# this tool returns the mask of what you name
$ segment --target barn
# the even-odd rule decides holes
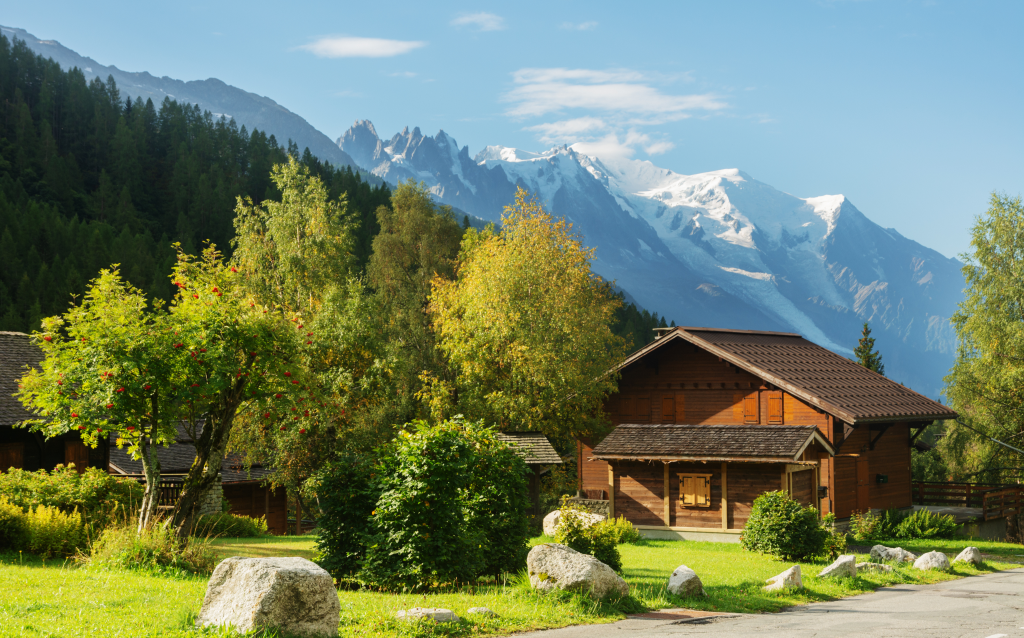
[[[612,429],[604,438],[578,441],[579,481],[585,498],[605,500],[612,515],[623,516],[652,536],[729,540],[737,538],[746,523],[754,498],[767,491],[784,490],[800,501],[843,519],[860,510],[912,507],[911,448],[914,436],[935,420],[956,418],[953,410],[792,333],[680,327],[660,330],[656,340],[631,355],[619,367],[619,390],[604,404]]]

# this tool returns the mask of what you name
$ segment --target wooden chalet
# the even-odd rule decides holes
[[[497,434],[497,438],[513,446],[515,451],[525,462],[531,470],[528,479],[528,494],[531,504],[531,515],[537,517],[543,514],[540,510],[540,478],[545,471],[543,467],[563,463],[562,459],[557,453],[546,436],[538,432],[509,432]]]
[[[955,418],[956,412],[795,334],[787,333],[680,327],[660,330],[659,337],[621,363],[619,389],[604,405],[614,428],[602,441],[579,441],[579,480],[585,497],[607,500],[611,515],[622,515],[643,530],[661,530],[669,536],[700,537],[705,533],[738,534],[744,527],[754,499],[764,492],[783,489],[800,501],[843,519],[860,510],[911,507],[911,448],[914,435],[935,420]]]

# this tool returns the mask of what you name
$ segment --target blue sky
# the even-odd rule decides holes
[[[1020,39],[1024,2],[863,1],[622,3],[563,0],[465,3],[455,2],[272,2],[88,3],[55,1],[8,3],[0,22],[60,43],[103,64],[187,80],[213,77],[280,102],[335,139],[357,119],[370,119],[384,138],[409,124],[430,135],[442,128],[475,153],[490,143],[539,151],[555,143],[581,143],[600,152],[626,154],[685,174],[735,167],[779,189],[803,197],[841,193],[873,220],[952,257],[969,249],[969,229],[993,190],[1024,194],[1024,45]]]

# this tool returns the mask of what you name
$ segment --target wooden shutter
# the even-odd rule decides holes
[[[619,413],[620,421],[628,422],[634,419],[635,415],[635,397],[629,396],[621,396],[619,402]]]
[[[681,481],[680,496],[684,506],[694,506],[696,503],[696,491],[695,487],[696,477],[690,476],[681,476]]]
[[[753,393],[746,395],[743,400],[744,412],[744,423],[749,424],[757,424],[760,422],[759,415],[759,399],[758,392],[753,392]]]
[[[707,477],[695,477],[696,505],[700,507],[710,507],[710,479]]]
[[[65,466],[74,463],[79,474],[84,473],[89,464],[89,451],[85,444],[80,441],[65,441]]]
[[[636,408],[637,412],[636,417],[637,421],[644,422],[649,422],[651,419],[651,399],[648,395],[647,397],[638,397],[636,403]]]
[[[682,392],[675,395],[675,416],[676,420],[675,423],[682,424],[686,423],[685,404],[685,396]]]
[[[711,474],[679,474],[680,486],[680,500],[682,506],[693,507],[710,507],[711,501],[710,487],[711,481]]]
[[[783,393],[779,391],[777,392],[771,392],[767,393],[767,423],[770,424],[782,425],[784,423],[783,400]]]
[[[23,455],[24,447],[22,443],[10,443],[8,444],[0,444],[0,471],[4,472],[12,468],[23,469]]]
[[[676,423],[676,401],[674,396],[670,395],[662,396],[661,407],[661,423]]]

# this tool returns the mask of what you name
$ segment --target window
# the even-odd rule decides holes
[[[757,424],[760,422],[759,415],[759,407],[758,392],[753,392],[753,393],[746,395],[743,400],[744,423],[749,424]]]
[[[710,491],[711,474],[679,474],[680,486],[679,498],[682,505],[688,507],[710,507],[711,496]]]
[[[675,407],[675,398],[672,396],[662,396],[661,419],[662,423],[675,423],[676,408]]]
[[[619,401],[619,413],[620,421],[628,422],[634,418],[635,414],[635,401],[634,397],[628,396],[622,396]]]
[[[783,394],[781,391],[767,392],[767,423],[780,425],[784,424]]]
[[[636,406],[637,412],[636,417],[638,422],[649,422],[651,417],[651,400],[649,396],[647,397],[638,397],[636,401]]]

